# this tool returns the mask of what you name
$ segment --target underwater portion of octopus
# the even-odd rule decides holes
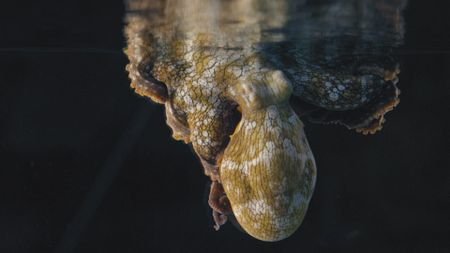
[[[127,4],[126,29],[127,47],[125,51],[130,61],[126,68],[135,92],[165,106],[167,122],[173,132],[173,138],[191,144],[206,174],[212,180],[208,204],[211,208],[216,230],[231,217],[252,237],[265,241],[278,241],[288,237],[297,230],[305,216],[316,183],[316,164],[305,134],[301,118],[316,123],[341,125],[363,134],[373,134],[381,129],[387,112],[391,111],[399,102],[398,76],[399,66],[392,52],[402,43],[404,31],[401,13],[406,4],[406,0],[349,0],[333,1],[283,0],[279,1],[263,0],[129,0]]]

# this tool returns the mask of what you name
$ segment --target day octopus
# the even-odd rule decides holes
[[[277,241],[286,238],[295,232],[304,218],[316,181],[316,164],[305,134],[299,115],[313,122],[340,124],[364,134],[371,134],[381,129],[385,114],[399,104],[397,84],[398,64],[390,52],[401,43],[403,36],[403,24],[401,13],[406,1],[355,0],[339,1],[320,1],[220,0],[132,0],[127,2],[128,12],[126,30],[127,46],[125,50],[130,62],[127,66],[132,88],[139,94],[165,106],[167,123],[173,131],[173,138],[191,144],[205,171],[212,181],[209,200],[217,230],[227,221],[227,217],[233,217],[248,234],[262,241]]]

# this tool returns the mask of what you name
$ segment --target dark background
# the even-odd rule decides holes
[[[123,35],[123,3],[119,1],[89,1],[85,0],[2,4],[0,19],[1,34],[0,47],[0,252],[240,252],[343,252],[450,252],[450,198],[449,133],[450,36],[449,8],[441,4],[418,0],[410,2],[404,13],[406,24],[405,44],[399,54],[402,69],[399,86],[402,91],[400,105],[389,114],[383,132],[373,136],[363,136],[339,126],[323,126],[306,123],[306,131],[318,165],[318,179],[316,189],[304,223],[292,237],[278,243],[264,243],[251,238],[229,224],[215,233],[206,199],[209,185],[199,163],[188,146],[173,140],[165,123],[163,108],[135,95],[130,88],[125,68],[127,61],[121,50],[125,45]]]

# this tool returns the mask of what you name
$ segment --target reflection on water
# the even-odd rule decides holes
[[[228,216],[234,215],[245,231],[258,239],[270,241],[280,240],[292,234],[301,224],[314,188],[316,173],[314,158],[307,142],[299,115],[317,123],[337,123],[365,134],[381,130],[385,114],[399,103],[397,86],[399,67],[392,53],[402,42],[404,30],[401,12],[407,1],[344,0],[340,1],[307,1],[229,0],[225,1],[141,0],[128,2],[126,35],[128,40],[127,54],[131,63],[127,66],[134,91],[166,106],[167,124],[172,128],[175,139],[191,143],[205,170],[213,182],[209,201],[217,229],[226,222]]]

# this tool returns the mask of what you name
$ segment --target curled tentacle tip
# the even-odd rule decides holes
[[[383,125],[386,121],[385,116],[388,112],[392,111],[400,102],[400,98],[398,97],[400,94],[400,89],[399,89],[393,84],[394,91],[393,96],[393,97],[376,110],[373,114],[371,118],[371,121],[363,127],[359,127],[355,129],[358,133],[361,133],[365,135],[378,133],[377,132],[382,130],[383,126]]]

